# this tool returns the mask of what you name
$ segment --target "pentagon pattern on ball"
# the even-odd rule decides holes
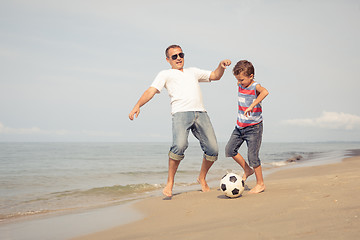
[[[229,181],[235,183],[237,180],[236,176],[230,176]]]
[[[233,195],[237,195],[238,194],[240,190],[236,188],[235,188],[231,191]]]
[[[234,173],[229,173],[222,177],[222,178],[220,182],[220,187],[221,191],[225,194],[225,196],[232,198],[238,197],[244,192],[244,188],[245,184],[241,177],[238,175]]]

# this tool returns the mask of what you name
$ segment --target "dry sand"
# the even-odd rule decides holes
[[[263,193],[252,195],[245,191],[241,198],[231,199],[224,197],[218,189],[213,189],[206,194],[199,191],[181,193],[166,201],[161,197],[153,197],[136,203],[134,207],[144,213],[146,217],[142,220],[97,233],[77,238],[82,240],[133,239],[169,240],[214,239],[350,239],[360,239],[360,157],[353,157],[336,164],[283,170],[266,177],[265,181],[267,189]],[[247,182],[249,189],[254,186],[254,182]]]

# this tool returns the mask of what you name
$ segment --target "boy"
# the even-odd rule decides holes
[[[262,121],[262,108],[261,103],[264,98],[268,95],[268,91],[258,83],[254,81],[254,76],[255,72],[252,63],[246,60],[241,60],[233,67],[233,73],[238,82],[238,113],[237,124],[226,146],[225,153],[227,157],[232,157],[244,170],[243,180],[245,181],[247,178],[255,172],[256,179],[257,183],[255,187],[251,189],[249,193],[259,193],[265,191],[265,186],[262,173],[261,163],[259,157],[259,151],[262,139],[263,126]],[[238,152],[238,150],[244,141],[246,141],[248,148],[248,164]]]

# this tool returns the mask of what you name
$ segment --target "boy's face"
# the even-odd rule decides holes
[[[169,56],[166,60],[168,61],[172,68],[173,69],[182,70],[184,65],[184,58],[182,58],[178,55],[183,52],[181,48],[172,48],[168,50],[168,54]],[[176,55],[177,58],[175,60],[171,57],[174,55]]]
[[[244,88],[246,88],[250,86],[253,82],[254,75],[252,74],[249,76],[245,75],[244,72],[240,72],[237,76],[236,74],[235,77],[238,81],[238,85],[240,85]]]

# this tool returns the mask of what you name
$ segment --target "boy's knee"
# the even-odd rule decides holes
[[[255,168],[261,165],[261,162],[258,156],[253,155],[249,155],[248,157],[249,165],[253,168]]]
[[[236,155],[237,154],[237,150],[234,149],[232,145],[228,144],[227,144],[225,148],[225,156],[228,157],[232,157]]]

